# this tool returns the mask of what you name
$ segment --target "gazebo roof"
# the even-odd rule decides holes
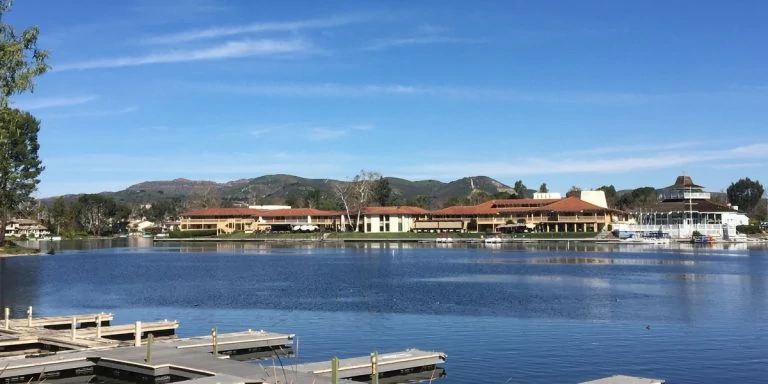
[[[666,189],[703,189],[704,187],[693,183],[692,178],[687,175],[682,175],[677,177],[675,182],[673,185],[663,188]]]

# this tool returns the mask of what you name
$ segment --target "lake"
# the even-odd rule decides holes
[[[36,317],[102,311],[115,313],[117,323],[171,319],[181,321],[180,336],[206,335],[214,325],[223,332],[259,329],[298,334],[300,362],[417,348],[448,353],[443,383],[575,383],[615,374],[663,378],[669,383],[768,383],[768,250],[744,246],[698,247],[683,245],[671,248],[565,243],[496,246],[377,243],[342,245],[272,245],[255,243],[159,244],[138,240],[60,243],[56,255],[0,258],[0,307],[11,307],[14,317],[23,317],[26,306],[33,305]]]

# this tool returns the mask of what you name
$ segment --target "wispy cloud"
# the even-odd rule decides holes
[[[380,39],[374,40],[370,44],[363,48],[363,50],[374,51],[403,46],[425,45],[438,44],[475,44],[485,42],[481,39],[459,38],[455,37],[439,36],[412,36],[410,37],[404,37]]]
[[[39,109],[63,107],[79,105],[90,102],[99,98],[99,95],[88,95],[84,96],[61,97],[41,98],[36,98],[23,101],[18,103],[14,103],[13,107],[25,110],[35,110]]]
[[[359,158],[346,153],[293,151],[289,152],[267,151],[258,153],[228,153],[225,157],[218,153],[179,153],[169,156],[124,155],[109,153],[83,153],[75,155],[44,158],[48,170],[59,175],[67,175],[85,167],[95,174],[102,173],[117,177],[121,174],[134,174],[141,180],[146,180],[146,168],[151,168],[158,177],[187,177],[195,179],[207,179],[223,181],[230,180],[234,177],[251,177],[258,174],[287,173],[312,177],[334,177],[348,171],[346,165]]]
[[[137,111],[139,108],[135,106],[126,107],[114,109],[92,110],[83,111],[77,112],[66,113],[48,114],[41,116],[42,119],[54,119],[77,118],[98,117],[115,115],[119,115],[131,113]]]
[[[756,168],[764,168],[768,167],[768,162],[742,162],[738,163],[726,163],[724,164],[720,163],[712,165],[712,168],[717,169],[721,169],[728,170],[733,169]]]
[[[356,131],[367,131],[373,128],[371,125],[356,125],[352,126],[338,128],[318,127],[310,128],[307,138],[311,140],[331,140],[340,138],[348,135]]]
[[[444,44],[471,44],[484,43],[486,40],[480,39],[451,36],[446,34],[447,29],[443,27],[430,24],[423,24],[417,27],[416,33],[410,35],[389,37],[373,40],[366,46],[362,50],[374,51],[397,47],[421,45]]]
[[[207,91],[213,91],[276,97],[361,97],[384,96],[428,96],[467,99],[491,99],[503,101],[560,104],[591,104],[614,105],[632,105],[645,103],[665,96],[660,96],[627,92],[555,91],[529,91],[509,89],[472,88],[464,87],[447,87],[416,85],[392,84],[367,84],[315,83],[313,84],[266,84],[236,85],[218,84],[201,86]]]
[[[273,131],[273,129],[271,128],[257,128],[259,129],[254,129],[250,131],[250,134],[256,137],[259,137],[264,135],[268,133]]]
[[[560,154],[565,156],[580,155],[590,155],[621,154],[625,154],[642,152],[649,153],[657,153],[661,151],[672,151],[686,149],[708,143],[704,141],[685,141],[683,142],[651,143],[632,145],[607,145],[607,146],[578,150],[566,151]]]
[[[612,156],[608,158],[559,158],[555,159],[527,158],[503,160],[488,162],[474,162],[470,160],[455,162],[436,162],[430,164],[404,168],[403,173],[408,174],[431,175],[435,177],[454,177],[476,173],[478,169],[482,169],[484,173],[496,177],[517,177],[527,175],[604,173],[622,173],[647,170],[661,169],[690,164],[702,165],[714,162],[735,161],[747,159],[768,159],[768,143],[757,143],[738,147],[712,150],[703,150],[691,149],[681,153],[671,153],[663,151],[652,152],[644,155],[637,155],[622,157]]]
[[[165,63],[175,63],[217,60],[258,56],[276,56],[309,52],[311,48],[310,44],[298,39],[285,40],[267,39],[251,40],[232,41],[204,48],[171,51],[142,55],[100,59],[59,65],[53,69],[57,71],[84,70],[106,68],[115,68]]]
[[[321,29],[339,27],[351,24],[363,22],[370,19],[370,15],[349,15],[343,16],[292,21],[255,23],[244,25],[208,28],[200,30],[194,30],[178,33],[153,37],[146,40],[148,43],[157,44],[175,44],[206,39],[210,39],[257,33],[270,32],[287,32],[311,29]]]

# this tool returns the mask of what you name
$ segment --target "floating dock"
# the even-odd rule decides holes
[[[596,380],[585,382],[579,384],[665,384],[665,380],[661,379],[657,379],[637,377],[621,375],[612,376]]]
[[[338,378],[361,379],[370,377],[372,360],[376,360],[378,371],[382,377],[395,376],[424,372],[431,372],[435,370],[438,364],[445,362],[447,356],[440,352],[431,352],[413,349],[394,353],[374,354],[367,356],[338,360]],[[332,361],[296,365],[295,370],[331,377],[332,373]]]
[[[227,384],[244,383],[300,384],[349,383],[348,379],[370,381],[375,371],[376,382],[381,384],[394,383],[410,380],[430,380],[442,377],[446,374],[438,365],[446,360],[445,353],[414,350],[341,359],[298,365],[276,365],[274,359],[268,367],[239,361],[283,356],[292,354],[295,335],[257,330],[220,334],[213,328],[210,336],[187,338],[175,338],[176,320],[113,326],[108,324],[113,320],[112,315],[104,313],[44,318],[10,319],[0,325],[0,384],[8,384],[44,381],[55,384],[88,382],[95,378],[158,384],[180,381]],[[68,324],[69,330],[62,329]]]

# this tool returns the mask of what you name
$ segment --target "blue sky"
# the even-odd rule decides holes
[[[366,2],[304,1],[79,1],[17,0],[6,20],[18,28],[37,24],[41,30],[40,46],[50,50],[53,71],[38,79],[35,93],[14,97],[13,104],[41,118],[41,156],[46,166],[37,195],[43,197],[62,194],[120,190],[139,181],[183,178],[225,181],[281,173],[313,178],[348,178],[364,169],[402,178],[449,180],[486,174],[510,185],[521,178],[531,189],[546,181],[552,190],[565,192],[573,185],[588,189],[612,182],[618,189],[670,185],[678,174],[687,173],[709,190],[720,191],[742,176],[768,182],[768,51],[765,47],[767,2],[655,1],[473,1]]]

